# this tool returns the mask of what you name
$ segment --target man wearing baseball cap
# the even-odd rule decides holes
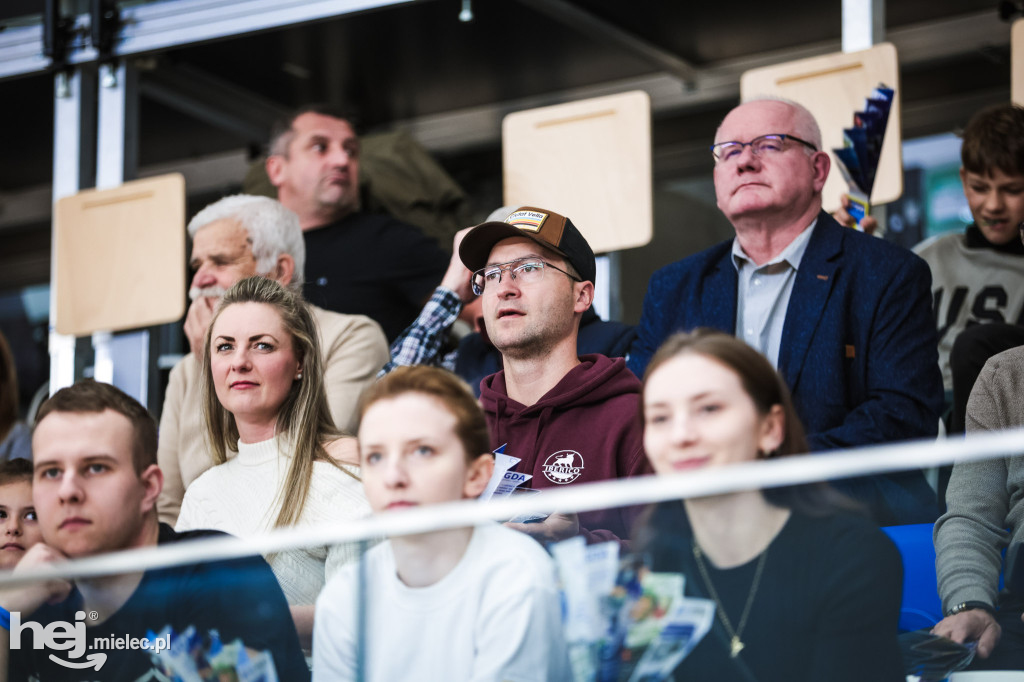
[[[504,369],[482,380],[480,398],[488,420],[494,447],[507,443],[506,454],[522,459],[516,470],[533,476],[525,485],[540,489],[651,473],[642,448],[642,429],[638,419],[641,383],[626,367],[623,358],[577,354],[577,337],[581,317],[594,301],[595,258],[589,244],[569,219],[546,209],[524,206],[512,212],[503,222],[487,222],[475,227],[465,236],[459,248],[460,259],[472,273],[473,292],[482,297],[484,323],[489,339],[501,353]],[[576,515],[553,514],[541,523],[515,524],[517,528],[544,541],[554,541],[580,533],[595,541],[628,537],[637,512],[634,508],[600,510]]]

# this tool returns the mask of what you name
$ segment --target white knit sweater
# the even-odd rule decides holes
[[[215,529],[243,538],[271,529],[280,510],[279,494],[291,462],[291,443],[280,435],[272,439],[254,444],[238,443],[238,455],[227,462],[207,470],[187,488],[176,527],[178,531],[197,529]],[[320,547],[278,553],[270,563],[290,605],[312,605],[329,577],[341,566],[358,558],[357,546],[347,544],[328,548]],[[370,512],[360,481],[326,462],[315,462],[310,487],[298,525],[305,526],[326,523],[342,523],[368,516]],[[350,473],[358,474],[358,467],[345,466]]]

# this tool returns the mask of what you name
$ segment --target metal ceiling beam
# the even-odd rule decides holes
[[[506,113],[585,98],[641,89],[651,94],[654,115],[678,115],[689,109],[738,101],[740,74],[752,68],[839,51],[839,39],[708,64],[701,68],[694,88],[684,91],[676,77],[657,72],[650,75],[396,122],[394,126],[406,128],[433,152],[455,153],[462,149],[499,144],[501,122]],[[901,68],[910,69],[961,55],[1009,45],[1010,26],[999,21],[994,11],[978,13],[890,29],[888,37],[898,48]],[[254,126],[267,119],[276,105],[254,94],[232,86],[232,94],[215,107],[200,101],[201,93],[224,85],[207,74],[203,78],[203,84],[190,91],[182,82],[190,72],[178,67],[176,75],[158,83],[145,94],[152,97],[157,90],[191,99],[179,107],[193,107],[185,112],[219,126],[231,126],[254,133]],[[951,110],[970,112],[991,96],[970,94],[956,100],[956,106],[934,106],[934,102],[903,103],[904,126],[909,137],[941,129],[941,119],[949,120]],[[40,187],[39,196],[27,206],[12,203],[14,196],[0,196],[0,206],[6,209],[0,219],[0,227],[14,226],[47,214],[47,192]],[[671,172],[703,157],[704,146],[655,150],[658,170]],[[260,113],[245,120],[238,117],[237,110],[222,104],[237,96],[259,108]],[[192,162],[170,164],[169,166],[189,168]],[[140,80],[144,83],[157,73],[145,73]],[[0,32],[0,50],[8,35]],[[219,172],[220,179],[231,176],[232,172]]]
[[[273,122],[287,113],[286,108],[268,99],[220,78],[196,67],[185,64],[161,64],[158,68],[144,72],[139,79],[141,94],[168,107],[221,129],[232,132],[252,142],[264,143]]]
[[[0,79],[27,75],[46,71],[50,65],[50,59],[43,55],[43,27],[41,23],[31,26],[6,27],[4,31],[0,32]]]
[[[165,0],[123,8],[121,14],[122,27],[113,49],[113,56],[131,56],[324,20],[347,14],[394,5],[410,3],[415,0]],[[14,27],[0,34],[0,79],[47,71],[51,61],[42,54],[43,30],[41,25]],[[76,17],[73,31],[76,35],[68,46],[66,62],[71,65],[98,61],[98,51],[84,39],[90,22],[87,14]]]
[[[685,60],[639,36],[605,20],[565,0],[519,0],[520,3],[561,22],[572,29],[577,30],[601,40],[608,40],[637,55],[659,69],[673,75],[689,86],[695,81],[698,74],[697,68]]]
[[[675,76],[659,73],[458,110],[396,122],[392,126],[406,129],[430,150],[437,152],[455,152],[462,149],[496,144],[500,140],[502,119],[509,113],[537,107],[640,89],[650,94],[653,115],[679,114],[689,109],[738,101],[740,76],[750,69],[841,51],[841,41],[837,39],[707,64],[699,68],[693,88],[683,89]],[[890,29],[887,37],[897,48],[901,69],[911,69],[966,54],[1010,45],[1010,26],[1000,21],[994,10]]]

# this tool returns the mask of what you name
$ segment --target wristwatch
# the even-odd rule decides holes
[[[986,602],[978,601],[967,601],[955,605],[947,611],[946,616],[951,616],[966,611],[976,609],[983,610],[994,616],[995,611],[994,607]]]

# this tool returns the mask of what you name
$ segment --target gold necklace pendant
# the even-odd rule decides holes
[[[717,616],[731,638],[730,643],[730,658],[737,658],[745,647],[740,637],[744,630],[759,586],[767,555],[767,547],[762,553],[758,561],[748,596],[738,627],[734,629],[704,564],[703,553],[694,539],[692,548],[698,569],[709,593],[716,605]]]

